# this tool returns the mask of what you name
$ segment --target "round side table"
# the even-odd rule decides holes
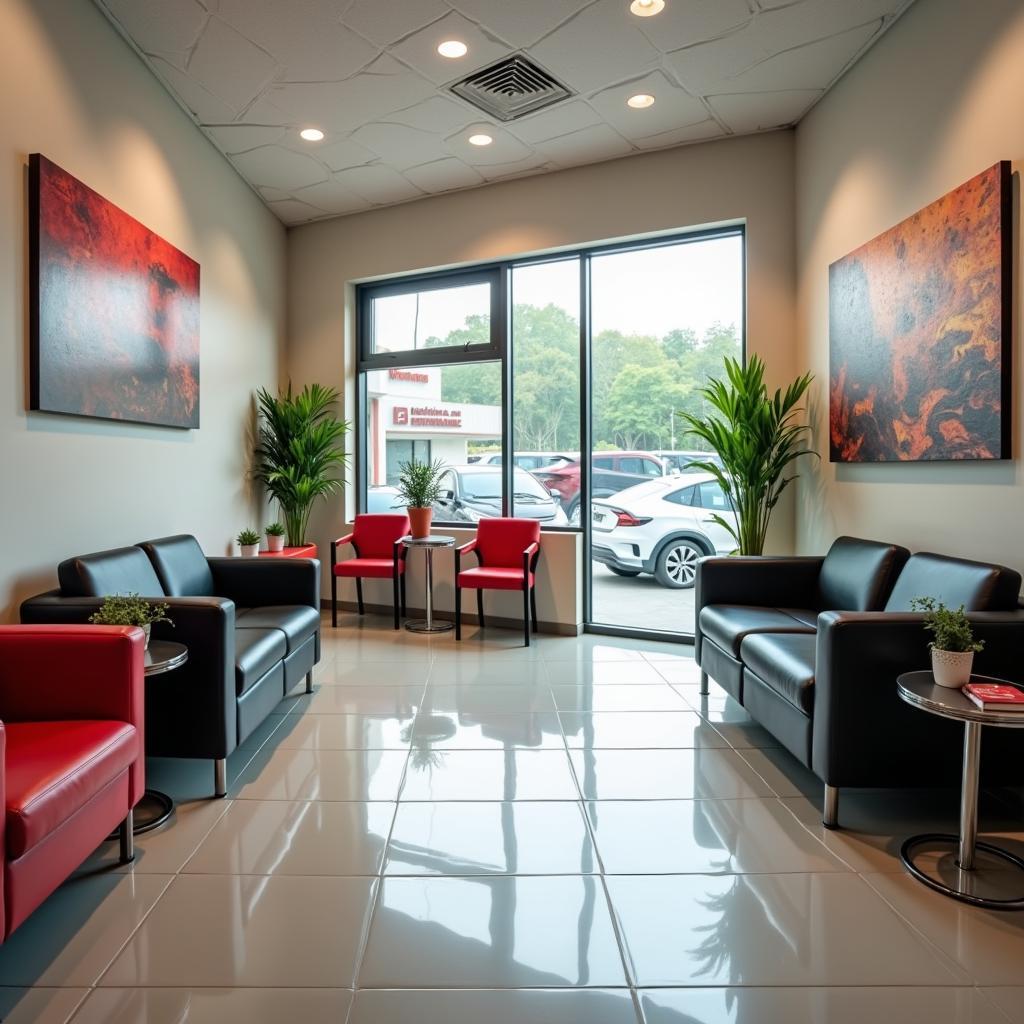
[[[134,809],[133,834],[142,834],[157,828],[168,820],[174,809],[173,799],[163,792],[147,788]],[[144,673],[147,678],[172,671],[184,665],[188,659],[188,648],[183,644],[177,642],[160,640],[151,640],[145,654]],[[119,834],[115,831],[110,838],[117,838]]]
[[[1001,899],[979,895],[971,891],[969,872],[975,871],[975,852],[980,851],[1024,872],[1024,859],[1004,849],[977,839],[977,822],[981,729],[986,725],[1008,728],[1024,728],[1024,712],[982,710],[957,689],[937,686],[930,671],[903,673],[897,678],[898,694],[905,702],[937,716],[965,722],[960,822],[960,834],[928,833],[908,838],[901,847],[901,860],[913,876],[932,889],[971,905],[998,910],[1024,910],[1024,897]],[[952,886],[928,873],[918,866],[914,858],[918,848],[925,845],[933,849],[948,846],[955,855],[961,884]],[[1007,684],[1007,680],[972,675],[972,682]]]
[[[435,633],[451,631],[454,627],[453,622],[435,622],[433,615],[433,569],[432,565],[434,550],[454,547],[455,537],[440,535],[431,535],[425,538],[404,537],[402,541],[408,549],[424,549],[426,578],[425,591],[425,603],[426,615],[425,619],[408,621],[404,627],[409,631],[420,633]]]

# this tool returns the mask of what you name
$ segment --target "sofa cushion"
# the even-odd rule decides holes
[[[236,611],[236,626],[237,630],[258,629],[278,629],[285,635],[288,653],[292,652],[316,634],[320,626],[320,617],[317,610],[308,606],[284,605],[280,606],[267,606],[251,609],[240,609]]]
[[[137,547],[125,547],[78,556],[61,562],[57,569],[62,597],[99,597],[116,594],[137,593],[145,597],[164,596],[166,592],[145,553]]]
[[[882,608],[899,572],[909,557],[909,551],[896,545],[850,537],[840,537],[833,543],[822,564],[818,585],[819,608],[823,610],[876,611]]]
[[[809,634],[778,634],[762,633],[747,636],[742,643],[740,652],[745,671],[751,671],[773,690],[807,715],[813,714],[815,674],[816,636]]]
[[[139,735],[135,727],[125,722],[98,720],[73,720],[38,722],[6,722],[6,808],[6,851],[10,861],[20,857],[50,835],[133,763],[139,756]]]
[[[757,633],[815,633],[816,614],[813,610],[795,609],[780,609],[752,606],[728,605],[707,605],[700,610],[699,623],[702,634],[736,658],[740,657],[741,643],[746,636]]]
[[[235,662],[236,692],[239,696],[243,694],[287,655],[287,643],[284,632],[275,628],[261,629],[235,629]]]
[[[909,611],[914,597],[932,597],[953,608],[963,605],[967,611],[988,611],[1011,610],[1017,607],[1021,584],[1021,574],[1003,566],[954,558],[932,553],[923,552],[912,555],[902,570],[885,607],[885,611]]]
[[[142,542],[138,545],[146,554],[162,584],[167,595],[179,597],[202,596],[221,596],[215,594],[212,574],[205,556],[195,537],[188,535],[179,535]]]

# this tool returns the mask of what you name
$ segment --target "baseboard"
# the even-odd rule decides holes
[[[581,626],[542,620],[538,620],[538,632],[550,635],[567,636],[579,636],[582,632]],[[487,615],[486,624],[521,632],[523,627],[522,619],[495,615]],[[364,606],[366,613],[384,615],[389,617],[393,616],[393,605],[376,604],[366,601]],[[338,600],[339,611],[358,612],[358,605],[356,601]],[[444,621],[454,621],[454,611],[434,609],[433,617]],[[479,619],[475,612],[463,611],[462,619],[463,625],[478,625]],[[424,618],[426,613],[424,608],[408,606],[406,618]],[[329,599],[321,599],[321,607],[330,612],[331,604]]]

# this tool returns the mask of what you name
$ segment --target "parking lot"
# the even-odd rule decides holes
[[[646,575],[630,578],[616,576],[602,564],[594,562],[593,567],[593,618],[596,623],[629,627],[680,632],[692,634],[694,626],[694,590],[673,590],[660,586],[652,576]]]

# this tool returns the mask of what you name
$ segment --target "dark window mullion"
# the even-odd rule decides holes
[[[514,472],[513,397],[514,393],[513,372],[512,305],[512,268],[503,264],[498,287],[498,314],[491,319],[500,329],[498,343],[501,354],[502,380],[502,408],[501,412],[502,432],[501,444],[502,458],[502,516],[514,516],[514,491],[513,486]]]

